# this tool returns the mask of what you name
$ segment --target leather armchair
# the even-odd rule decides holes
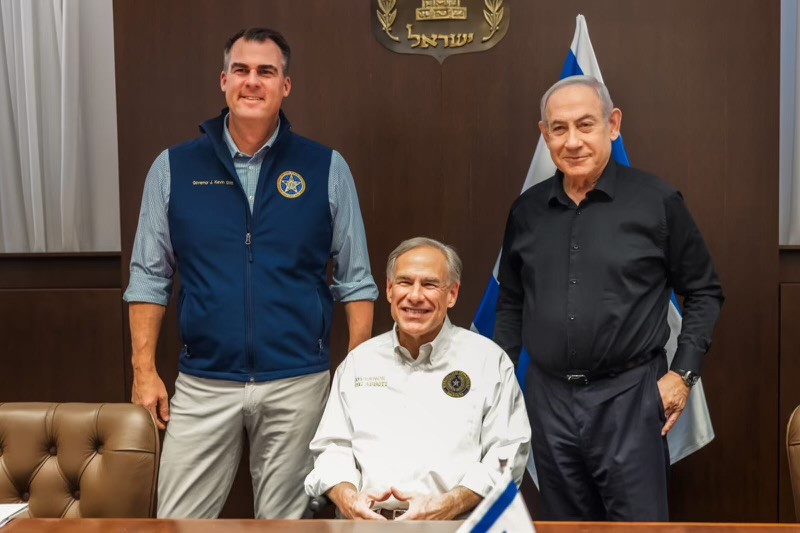
[[[29,403],[0,403],[0,503],[29,503],[28,516],[38,518],[119,517],[146,518],[155,516],[155,495],[160,451],[158,431],[149,412],[133,404]]]
[[[797,520],[800,521],[800,406],[798,406],[791,415],[788,423],[786,440],[787,452],[789,462],[790,476],[794,499],[795,512]]]

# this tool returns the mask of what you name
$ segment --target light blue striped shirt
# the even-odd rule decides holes
[[[166,149],[156,158],[146,178],[138,226],[131,258],[129,285],[124,295],[125,301],[167,305],[171,295],[176,264],[168,227],[168,211],[170,192],[170,176],[169,153]],[[371,274],[364,227],[352,174],[343,157],[335,149],[332,153],[328,184],[328,194],[333,228],[330,255],[334,262],[333,283],[330,287],[334,300],[344,302],[377,299],[378,290]],[[230,151],[236,172],[248,199],[252,211],[260,171],[264,158],[277,136],[278,130],[252,157],[239,151],[229,132],[226,117],[224,132],[224,140]]]

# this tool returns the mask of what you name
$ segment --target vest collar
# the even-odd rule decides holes
[[[225,118],[229,111],[228,108],[224,108],[221,112],[219,116],[204,122],[199,126],[200,131],[206,134],[208,138],[211,142],[216,155],[233,177],[237,176],[230,151],[224,139]],[[278,132],[274,142],[270,149],[272,151],[279,147],[288,136],[291,126],[291,124],[281,109],[279,115],[280,122]]]

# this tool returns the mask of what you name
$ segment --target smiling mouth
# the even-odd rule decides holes
[[[250,96],[243,96],[240,98],[245,100],[252,101],[260,101],[264,99],[260,97]]]
[[[422,309],[406,308],[402,308],[403,312],[411,315],[418,316],[422,316],[430,312],[429,310]]]

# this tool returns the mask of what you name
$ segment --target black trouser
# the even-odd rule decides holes
[[[644,364],[613,377],[598,379],[585,384],[573,384],[537,369],[534,361],[528,372],[526,402],[532,428],[532,449],[538,475],[544,520],[641,521],[668,521],[667,490],[669,455],[666,438],[660,433],[665,421],[664,411],[657,385],[657,379],[666,372],[666,359],[661,355]]]

